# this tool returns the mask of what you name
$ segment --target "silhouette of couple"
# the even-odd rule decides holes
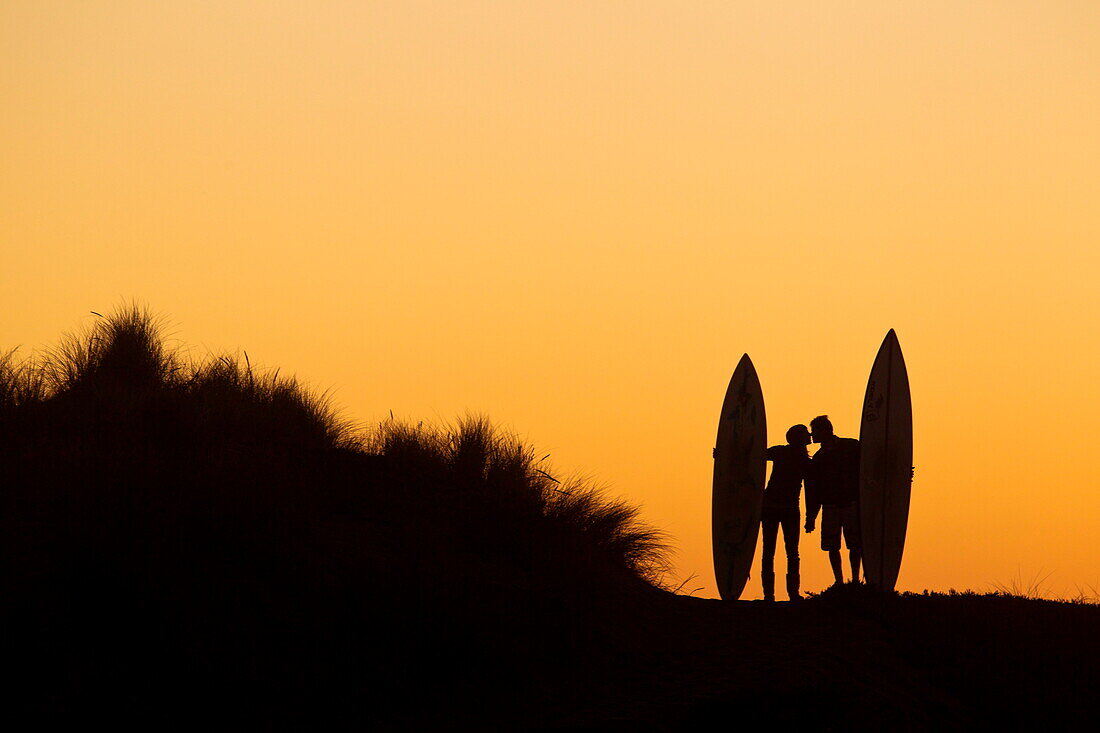
[[[761,517],[763,544],[761,576],[765,601],[775,601],[774,559],[778,530],[781,525],[787,559],[786,587],[789,600],[799,600],[800,572],[798,549],[800,512],[798,499],[805,481],[807,515],[805,525],[806,533],[814,532],[817,515],[821,512],[821,549],[827,552],[836,584],[842,584],[841,535],[848,550],[852,581],[858,580],[862,555],[859,516],[859,479],[860,447],[859,440],[837,437],[827,416],[822,415],[811,420],[809,429],[803,424],[792,426],[786,433],[787,444],[768,447],[767,459],[773,463],[772,473],[765,490]],[[809,455],[807,447],[811,441],[821,446],[812,459]]]

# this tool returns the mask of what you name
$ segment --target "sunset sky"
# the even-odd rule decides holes
[[[782,442],[786,428],[827,412],[841,435],[856,437],[865,381],[883,335],[895,327],[907,361],[913,396],[916,478],[900,590],[988,588],[1045,576],[1051,594],[1100,593],[1100,379],[1100,5],[1092,0],[1049,2],[488,2],[65,2],[5,0],[0,6],[0,346],[29,354],[130,299],[166,316],[173,337],[204,352],[245,349],[254,362],[296,373],[366,424],[389,415],[436,422],[480,412],[539,447],[561,473],[583,472],[636,505],[678,547],[673,583],[715,597],[710,545],[711,452],[725,385],[742,352],[751,354],[764,388],[771,442]],[[832,579],[816,533],[802,539],[803,588],[816,592]],[[760,597],[755,566],[744,597]]]

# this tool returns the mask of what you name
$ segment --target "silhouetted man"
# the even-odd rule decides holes
[[[800,424],[791,427],[786,434],[787,444],[767,448],[767,459],[773,462],[772,472],[764,493],[761,517],[763,546],[761,576],[765,601],[774,601],[774,559],[778,530],[782,526],[787,563],[786,588],[790,601],[800,600],[799,587],[800,583],[798,550],[800,513],[799,502],[803,482],[810,464],[807,448],[810,441],[810,433],[806,426]]]
[[[861,561],[861,531],[859,517],[859,481],[860,445],[857,439],[836,437],[827,415],[814,418],[810,423],[812,440],[822,446],[811,460],[806,480],[807,517],[805,527],[807,533],[813,531],[819,508],[822,512],[821,549],[827,551],[836,584],[843,583],[840,543],[842,534],[848,550],[853,583],[858,581]]]

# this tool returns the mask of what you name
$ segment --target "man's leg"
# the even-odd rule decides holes
[[[841,530],[839,507],[832,505],[824,505],[822,509],[821,534],[821,548],[828,552],[829,562],[834,575],[835,583],[839,585],[843,583],[842,564],[840,552]]]
[[[779,523],[765,508],[762,518],[762,552],[761,575],[762,589],[765,600],[774,601],[774,557]]]
[[[849,551],[849,562],[852,574],[852,583],[858,583],[862,557],[862,544],[861,527],[859,521],[859,508],[857,503],[844,508],[842,521],[844,541]]]
[[[830,549],[828,553],[830,564],[836,584],[839,585],[843,583],[842,566],[841,556],[839,549]]]

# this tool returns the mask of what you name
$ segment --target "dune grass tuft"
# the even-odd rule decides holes
[[[292,377],[281,377],[277,371],[256,372],[246,356],[221,355],[191,367],[185,378],[177,382],[178,388],[198,406],[204,419],[226,431],[252,434],[255,440],[272,440],[304,447],[350,448],[359,445],[360,438],[353,422],[340,416],[326,395],[313,393]]]
[[[351,448],[359,445],[361,437],[355,423],[339,415],[326,394],[316,394],[291,377],[280,376],[278,371],[255,370],[246,355],[216,355],[197,361],[187,359],[164,343],[163,321],[144,308],[133,304],[98,320],[84,331],[64,335],[57,346],[19,363],[13,350],[0,357],[0,409],[48,402],[70,404],[76,420],[94,411],[139,411],[172,403],[176,411],[187,412],[197,428],[207,435],[218,432],[220,439],[273,440],[280,445]]]
[[[1034,600],[1052,600],[1052,594],[1047,586],[1054,571],[1044,573],[1042,570],[1037,571],[1030,579],[1025,580],[1018,569],[1016,576],[1008,582],[998,582],[991,584],[992,592],[997,595]]]
[[[180,366],[176,353],[165,347],[161,332],[163,324],[146,309],[135,304],[121,309],[109,317],[101,317],[88,330],[63,336],[59,345],[48,351],[39,366],[47,388],[54,394],[97,389],[150,389],[166,386],[175,378]]]
[[[497,509],[507,508],[509,521],[530,524],[531,542],[561,542],[560,547],[577,547],[609,561],[651,584],[659,585],[669,566],[670,546],[664,533],[640,521],[638,509],[621,500],[608,498],[604,490],[584,478],[571,478],[563,482],[552,475],[533,449],[514,436],[494,428],[485,416],[468,416],[451,425],[433,427],[390,420],[380,424],[367,441],[370,448],[386,459],[392,473],[415,478],[425,490],[444,492],[491,501]]]
[[[48,391],[47,385],[39,365],[33,361],[16,361],[17,349],[12,349],[0,355],[0,412],[16,409],[22,406],[39,402],[44,398]]]

